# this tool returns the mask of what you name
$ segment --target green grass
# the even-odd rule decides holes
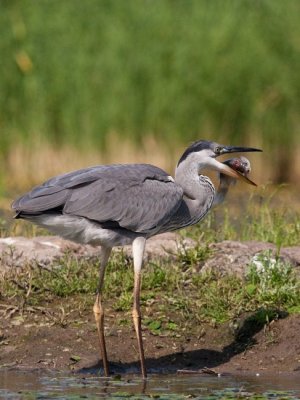
[[[258,265],[252,264],[247,276],[248,285],[246,288],[250,295],[254,295],[258,302],[263,304],[267,307],[269,304],[276,307],[279,307],[284,304],[291,308],[298,305],[300,292],[299,280],[293,272],[294,268],[290,265],[275,259],[269,251],[264,254],[260,254],[257,258]]]
[[[211,243],[226,240],[251,241],[261,241],[275,244],[279,252],[280,247],[300,245],[300,213],[297,207],[297,199],[295,204],[285,200],[287,192],[281,192],[281,188],[271,189],[266,187],[248,198],[239,193],[237,200],[231,193],[225,204],[209,212],[205,219],[198,224],[185,230],[180,231],[183,236],[187,236],[192,238],[200,243]],[[234,200],[240,203],[229,204]],[[196,249],[191,252],[198,251]]]
[[[0,2],[0,117],[1,123],[0,148],[0,167],[7,173],[10,164],[14,164],[16,147],[23,146],[26,154],[34,150],[39,154],[49,143],[58,149],[63,145],[77,147],[82,157],[84,148],[105,153],[105,145],[111,133],[117,133],[121,141],[126,137],[147,147],[144,137],[151,135],[161,142],[168,144],[168,152],[173,153],[180,143],[185,145],[192,140],[204,137],[239,144],[261,144],[265,151],[264,164],[272,167],[273,177],[280,181],[287,180],[296,165],[293,160],[298,150],[296,145],[299,133],[299,91],[300,85],[298,40],[300,29],[298,18],[300,5],[298,0],[261,0],[257,2],[249,0],[178,0],[144,1],[90,0],[84,4],[79,0],[42,0],[11,0]],[[3,171],[0,175],[0,189],[4,176]]]
[[[188,322],[195,321],[199,322],[220,323],[235,319],[245,312],[260,310],[299,312],[300,306],[300,279],[292,267],[272,258],[269,253],[265,253],[251,265],[245,278],[240,278],[234,275],[223,275],[215,271],[202,273],[196,269],[198,262],[192,259],[190,264],[182,267],[181,256],[164,260],[159,263],[150,263],[143,273],[142,295],[141,300],[143,308],[151,307],[151,312],[144,322],[148,329],[157,334],[163,331],[176,332],[177,328]],[[37,266],[28,266],[21,272],[7,273],[0,281],[0,299],[5,302],[18,303],[24,309],[50,303],[60,298],[77,298],[76,302],[84,302],[89,308],[93,301],[97,284],[98,270],[96,261],[78,261],[68,255],[53,266],[50,270]],[[105,279],[104,298],[116,312],[126,313],[132,308],[133,273],[130,259],[120,252],[114,255],[109,263]],[[121,317],[122,325],[127,318]]]

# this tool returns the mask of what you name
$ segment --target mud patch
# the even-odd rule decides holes
[[[195,371],[205,368],[213,369],[217,372],[239,372],[243,371],[266,372],[291,372],[300,371],[300,344],[299,340],[300,322],[300,315],[283,316],[277,320],[273,320],[268,325],[258,322],[254,314],[244,316],[239,322],[240,328],[234,331],[230,323],[213,326],[206,324],[200,325],[189,332],[188,330],[172,336],[164,335],[155,335],[144,326],[143,331],[147,368],[151,373],[173,373],[182,368]],[[80,312],[79,321],[68,324],[60,324],[54,321],[42,310],[33,316],[27,316],[25,321],[21,318],[2,320],[0,336],[0,368],[12,367],[30,369],[49,369],[75,371],[90,373],[101,373],[102,367],[99,357],[97,337],[92,312]],[[113,373],[139,373],[138,354],[135,333],[131,325],[123,327],[116,323],[116,315],[108,309],[106,321],[106,334],[108,355]]]

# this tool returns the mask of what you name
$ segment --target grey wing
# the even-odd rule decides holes
[[[125,169],[118,172],[121,176],[116,177],[114,186],[110,187],[111,182],[111,177],[106,180],[97,180],[86,187],[82,187],[72,191],[70,198],[66,202],[63,212],[67,214],[82,216],[103,224],[107,226],[114,226],[115,223],[122,228],[141,233],[148,233],[156,230],[171,218],[181,204],[183,193],[182,189],[171,180],[166,174],[153,176],[153,174],[144,170],[138,164],[134,180],[127,175],[129,171]]]
[[[136,232],[147,233],[157,229],[171,218],[180,206],[183,194],[182,190],[162,169],[146,164],[134,164],[130,165],[121,165],[101,166],[68,174],[49,180],[43,185],[38,187],[13,203],[13,208],[18,211],[37,212],[47,211],[49,205],[53,208],[62,206],[62,213],[85,217],[108,226],[119,226]]]
[[[29,192],[15,200],[12,204],[12,208],[18,212],[35,213],[43,212],[52,209],[63,206],[70,194],[70,189],[86,185],[98,179],[101,174],[105,169],[106,166],[97,166],[80,170],[57,176],[48,180],[41,185],[35,187]]]

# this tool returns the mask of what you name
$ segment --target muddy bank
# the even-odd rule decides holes
[[[196,327],[191,333],[188,326],[181,332],[174,335],[154,335],[144,327],[143,332],[147,366],[150,372],[175,372],[180,369],[197,370],[209,367],[217,372],[229,373],[252,371],[256,373],[271,372],[300,372],[300,343],[299,339],[300,323],[300,314],[272,321],[269,325],[253,323],[248,315],[241,318],[239,331],[233,331],[231,324],[224,324],[212,327],[206,324]],[[46,309],[41,309],[39,314],[35,313],[31,318],[3,318],[0,336],[0,368],[12,367],[36,369],[45,368],[86,372],[102,372],[101,362],[99,362],[97,336],[92,311],[81,313],[80,319],[66,324],[54,320],[54,313]],[[106,324],[107,349],[112,373],[130,373],[139,371],[138,354],[135,333],[132,326],[120,327],[116,322],[116,315],[108,308]]]

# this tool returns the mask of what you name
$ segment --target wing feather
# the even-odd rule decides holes
[[[15,201],[12,206],[18,212],[44,212],[51,211],[51,208],[62,207],[62,213],[80,216],[108,225],[117,226],[137,232],[146,233],[156,229],[170,219],[180,206],[183,194],[182,189],[162,170],[149,164],[132,164],[130,165],[114,165],[93,167],[52,178]]]

